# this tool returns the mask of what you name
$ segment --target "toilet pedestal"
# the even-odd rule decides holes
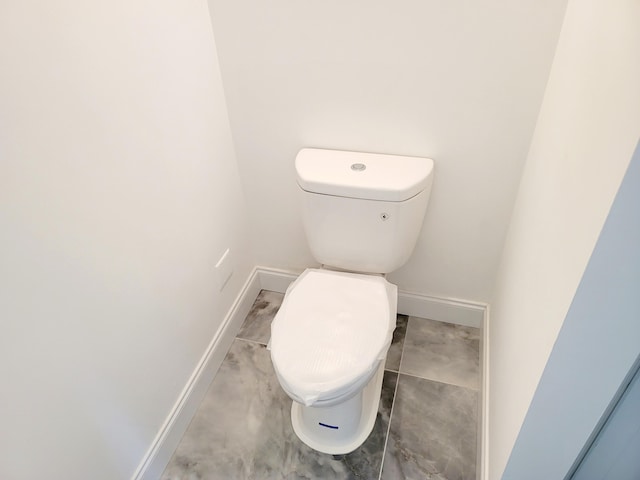
[[[307,407],[294,401],[291,410],[291,418],[294,431],[301,441],[310,447],[318,451],[329,454],[347,454],[358,448],[367,438],[371,432],[376,420],[381,392],[385,361],[381,360],[376,372],[363,390],[350,399],[338,405],[330,407]]]

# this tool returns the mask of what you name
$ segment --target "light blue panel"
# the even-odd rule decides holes
[[[571,480],[638,480],[640,476],[640,373],[637,372],[629,387],[619,402],[574,475]]]
[[[517,480],[564,479],[628,374],[640,352],[640,143],[634,154],[557,339],[530,406],[503,475],[502,480]]]

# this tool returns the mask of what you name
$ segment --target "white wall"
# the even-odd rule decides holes
[[[428,294],[484,301],[488,300],[518,182],[536,120],[564,12],[565,2],[491,0],[483,2],[408,0],[397,2],[261,0],[209,0],[240,168],[247,197],[258,262],[269,266],[299,269],[314,263],[304,239],[298,208],[293,161],[298,149],[307,146],[433,157],[436,161],[434,186],[422,236],[410,263],[389,277],[403,289]]]
[[[42,478],[97,479],[128,478],[133,474],[223,319],[253,263],[247,253],[242,196],[206,1],[147,0],[100,2],[31,0],[4,2],[0,10],[0,314],[2,329],[0,336],[0,478],[13,480]],[[237,268],[226,289],[219,295],[213,266],[228,246],[234,250]]]
[[[505,469],[503,480],[534,480],[542,478],[564,479],[640,355],[640,298],[637,293],[640,282],[640,216],[637,211],[640,204],[640,141],[597,242],[552,350]],[[609,472],[607,478],[619,480],[632,476],[617,476]],[[582,471],[589,478],[605,478],[592,472]],[[634,404],[633,415],[638,418],[640,404]]]
[[[489,327],[490,356],[489,403],[489,479],[500,479],[539,380],[638,140],[640,128],[640,6],[636,0],[617,0],[610,2],[571,0],[568,5],[566,16],[533,140],[521,182],[502,258],[493,299]]]

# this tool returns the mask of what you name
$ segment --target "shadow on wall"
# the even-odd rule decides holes
[[[637,147],[561,329],[519,434],[503,476],[503,480],[521,480],[547,478],[564,478],[610,405],[640,354],[640,297],[638,293],[640,278],[640,142]]]

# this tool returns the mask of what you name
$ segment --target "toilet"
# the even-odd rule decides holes
[[[372,432],[378,410],[386,355],[391,343],[397,315],[397,287],[386,280],[385,275],[403,266],[412,253],[421,229],[430,193],[434,168],[432,159],[413,157],[305,148],[296,155],[295,165],[304,228],[312,255],[323,266],[305,270],[288,288],[281,306],[272,323],[269,347],[274,369],[280,385],[292,400],[291,419],[295,434],[309,447],[326,454],[346,454],[358,448]]]

